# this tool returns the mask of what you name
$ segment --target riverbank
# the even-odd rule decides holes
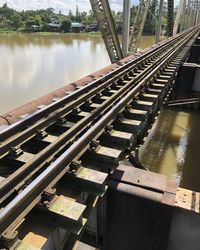
[[[84,32],[76,33],[70,32],[66,33],[54,32],[26,32],[22,31],[6,30],[0,30],[0,34],[8,34],[6,35],[13,34],[28,34],[35,35],[33,34],[38,35],[46,36],[59,35],[75,35],[79,34],[93,36],[101,36],[101,32],[100,31],[94,32]]]

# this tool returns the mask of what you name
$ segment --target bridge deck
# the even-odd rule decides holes
[[[70,243],[79,240],[85,229],[89,228],[94,233],[97,226],[97,238],[102,239],[102,225],[98,222],[93,226],[89,219],[93,207],[97,207],[97,218],[102,218],[101,198],[106,192],[110,173],[114,172],[121,162],[129,162],[130,152],[142,142],[159,109],[168,102],[170,92],[173,88],[174,81],[181,62],[187,57],[188,52],[198,35],[198,28],[193,28],[170,39],[134,58],[130,58],[123,64],[107,74],[76,90],[52,102],[48,100],[49,104],[40,106],[38,110],[10,125],[0,131],[0,175],[2,179],[0,183],[0,202],[1,206],[0,215],[0,246],[9,249],[13,247],[17,249],[23,248],[24,240],[31,233],[30,225],[36,212],[36,222],[41,216],[48,216],[52,226],[64,229],[63,238]],[[51,240],[42,242],[48,245]],[[40,224],[46,224],[41,219]],[[98,206],[95,205],[98,199]],[[42,236],[42,232],[37,234]]]

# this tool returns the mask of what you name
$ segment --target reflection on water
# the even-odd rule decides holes
[[[90,36],[82,34],[77,34],[73,35],[69,34],[47,35],[41,35],[34,33],[36,34],[21,34],[17,35],[9,34],[0,34],[0,52],[1,56],[0,63],[0,114],[7,112],[16,107],[25,103],[76,80],[97,70],[111,63],[110,62],[102,38],[97,36]],[[146,37],[142,39],[141,48],[151,45],[155,40],[151,37]]]
[[[200,166],[199,168],[200,155],[199,151],[200,145],[200,115],[198,111],[187,111],[163,110],[159,116],[144,144],[140,149],[139,154],[141,162],[151,171],[167,175],[170,179],[175,180],[183,187],[197,191],[200,191]]]
[[[0,101],[0,113],[3,113],[12,109],[31,100],[48,93],[87,74],[109,64],[109,60],[103,43],[100,37],[71,36],[61,35],[44,36],[27,34],[28,35],[0,35],[0,52],[1,56],[0,65],[0,88],[1,92]]]

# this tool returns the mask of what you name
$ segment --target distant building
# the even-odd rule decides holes
[[[90,24],[86,26],[86,31],[89,32],[94,31],[98,31],[99,27],[98,29],[98,25],[96,21],[95,21]]]
[[[28,27],[27,26],[26,31],[31,32],[37,32],[41,30],[40,26],[36,25],[32,25]]]
[[[59,20],[52,19],[51,21],[52,22],[47,24],[50,31],[58,31],[60,28],[62,24],[61,23]]]
[[[77,33],[78,33],[83,30],[85,26],[81,23],[76,22],[72,22],[71,25],[71,31]]]

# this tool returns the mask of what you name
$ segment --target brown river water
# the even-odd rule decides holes
[[[9,34],[0,34],[0,41],[0,115],[15,108],[40,96],[47,94],[52,91],[106,66],[110,63],[102,38],[98,36],[91,36],[82,34],[52,35],[26,34],[13,35]],[[181,186],[200,191],[199,184],[200,168],[198,164],[200,157],[198,151],[200,147],[200,134],[198,134],[200,124],[199,113],[195,112],[164,110],[161,113],[153,127],[145,143],[140,150],[140,159],[144,165],[152,171],[164,174],[170,178],[176,180]],[[153,45],[156,37],[146,36],[141,39],[140,49]]]
[[[16,35],[10,34],[1,34],[0,37],[0,94],[0,114],[2,114],[13,109],[38,97],[47,94],[52,91],[65,85],[81,78],[110,64],[110,61],[103,41],[100,36],[94,36],[86,34],[69,34],[63,35],[59,34],[47,35],[40,35],[36,33],[32,34],[20,34]],[[145,48],[155,43],[155,38],[152,36],[146,36],[141,39],[140,48]]]
[[[200,157],[200,135],[199,131],[200,125],[200,115],[199,111],[183,110],[166,110],[162,110],[150,132],[144,144],[139,151],[139,160],[151,171],[167,175],[169,179],[174,180],[182,187],[196,191],[200,191],[200,169],[199,165]]]

